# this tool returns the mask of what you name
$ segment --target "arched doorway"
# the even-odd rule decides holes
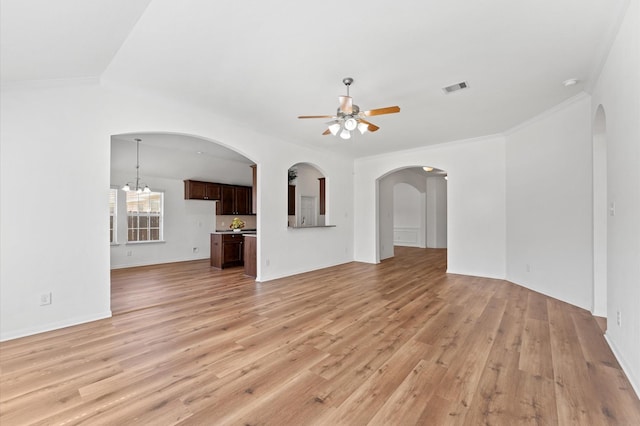
[[[236,217],[243,221],[247,230],[257,229],[257,213],[251,212],[254,184],[255,163],[244,155],[213,141],[199,136],[164,132],[137,132],[111,135],[110,188],[110,267],[112,271],[141,266],[152,267],[184,261],[204,261],[208,267],[211,256],[211,233],[228,230],[231,223]],[[162,291],[151,292],[155,297],[137,297],[132,286],[130,291],[111,292],[111,311],[117,314],[163,302]],[[233,204],[239,211],[232,214],[218,207],[222,201],[220,184],[232,189]],[[193,183],[198,183],[202,192],[195,193]],[[137,192],[138,180],[143,190]],[[123,189],[125,182],[131,188]]]
[[[447,248],[447,192],[446,179],[447,173],[443,170],[431,167],[418,167],[414,166],[396,170],[378,178],[378,248],[379,260],[383,260],[394,256],[394,249],[395,245],[428,248]]]
[[[606,117],[603,105],[598,105],[592,125],[593,151],[593,256],[594,260],[593,267],[593,302],[592,313],[597,316],[607,317],[607,259],[608,247],[607,240],[608,236],[607,227],[608,222],[607,179],[608,172],[607,165]]]

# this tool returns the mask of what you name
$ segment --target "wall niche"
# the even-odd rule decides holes
[[[306,163],[298,163],[291,166],[288,170],[288,206],[287,221],[288,227],[293,228],[323,227],[328,225],[326,210],[327,204],[326,178],[322,172],[312,164]]]

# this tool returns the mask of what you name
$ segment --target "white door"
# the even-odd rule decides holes
[[[300,212],[298,226],[316,226],[316,197],[310,196],[301,196],[300,205]]]

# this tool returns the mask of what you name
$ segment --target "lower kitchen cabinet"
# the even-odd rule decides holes
[[[256,235],[245,235],[244,240],[244,271],[245,275],[253,277],[257,277],[257,265],[256,258],[257,254],[256,239]]]
[[[212,267],[223,268],[233,266],[243,266],[243,242],[244,238],[241,233],[230,233],[228,234],[211,234],[211,252],[210,263]]]

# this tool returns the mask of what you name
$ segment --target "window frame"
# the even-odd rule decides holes
[[[127,240],[126,244],[143,244],[164,243],[164,191],[152,191],[147,193],[143,192],[130,191],[126,193],[126,212]],[[159,195],[159,212],[151,212],[151,197]],[[140,209],[140,204],[146,202],[139,197],[149,197],[146,201],[148,205],[148,209]],[[137,210],[130,210],[130,206],[137,202]],[[153,230],[157,230],[157,238],[150,239],[154,234]],[[129,200],[133,196],[137,197],[137,200]],[[157,219],[157,226],[154,226],[154,219]],[[133,231],[135,234],[135,239],[131,239]],[[142,230],[144,239],[140,239]],[[141,222],[146,223],[141,227]]]
[[[118,218],[119,198],[118,194],[119,190],[117,187],[109,187],[109,218],[110,222],[109,226],[110,236],[110,245],[114,246],[118,245]],[[113,198],[113,204],[111,203]]]

